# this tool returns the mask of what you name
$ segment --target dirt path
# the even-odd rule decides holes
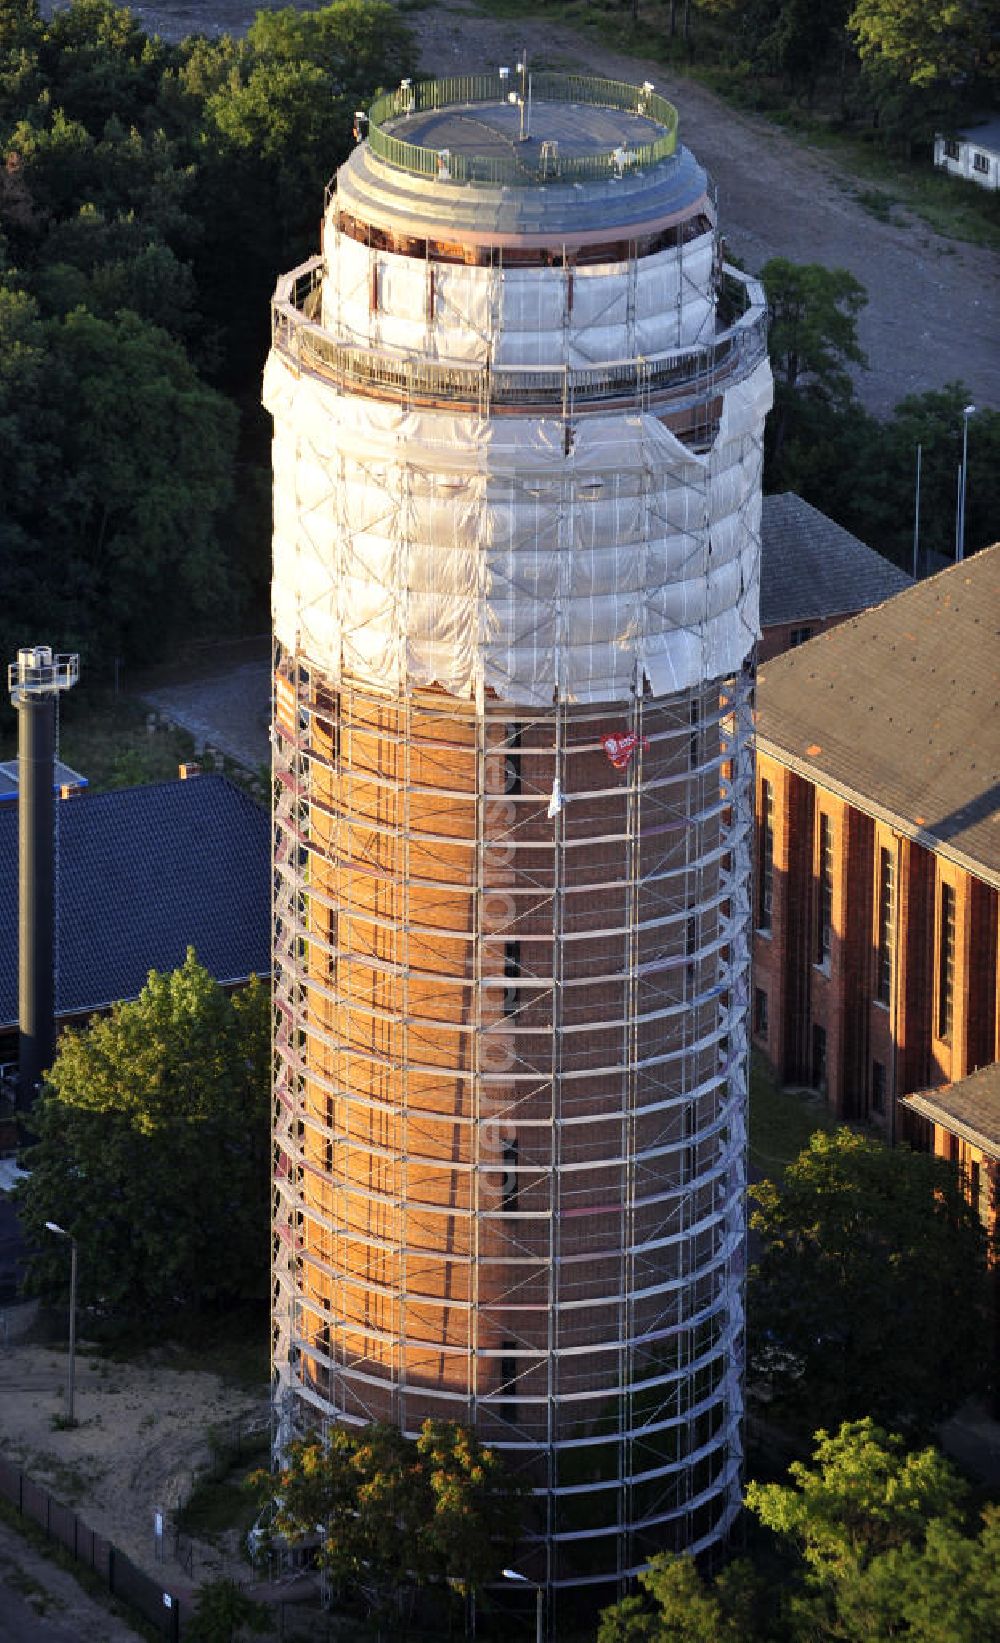
[[[639,83],[648,78],[679,108],[682,138],[707,168],[718,187],[722,229],[732,249],[754,271],[774,255],[849,268],[867,287],[870,301],[858,327],[871,369],[858,375],[858,394],[871,411],[886,415],[902,396],[962,379],[978,405],[1000,408],[1000,260],[990,251],[946,239],[896,207],[889,222],[872,216],[857,200],[858,183],[827,154],[806,147],[766,121],[733,110],[700,85],[670,74],[662,65],[614,53],[592,38],[544,21],[514,23],[482,17],[467,0],[454,0],[405,14],[419,41],[423,71],[442,75],[516,60],[523,45],[537,66],[595,72]],[[194,30],[243,32],[258,6],[243,0],[158,0],[132,8],[148,27],[174,39]]]

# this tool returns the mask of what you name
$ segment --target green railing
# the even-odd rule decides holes
[[[650,89],[590,76],[537,73],[528,76],[531,103],[557,103],[608,108],[646,117],[661,127],[661,133],[650,142],[634,146],[625,145],[582,156],[561,155],[555,144],[513,145],[511,156],[461,154],[406,141],[386,128],[391,122],[411,114],[507,102],[511,93],[521,96],[521,75],[502,77],[495,72],[414,83],[379,98],[369,110],[368,142],[372,153],[393,167],[423,176],[463,183],[530,185],[542,183],[599,180],[649,166],[675,153],[679,118],[673,105]]]

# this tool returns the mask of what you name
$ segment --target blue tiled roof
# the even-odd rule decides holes
[[[222,983],[270,973],[270,832],[268,815],[223,776],[205,774],[192,779],[89,795],[59,802],[59,913],[57,1014],[72,1015],[138,995],[150,969],[169,970],[183,962],[188,945],[195,947],[199,961]],[[18,921],[17,806],[0,809],[0,1028],[17,1023],[17,925]]]

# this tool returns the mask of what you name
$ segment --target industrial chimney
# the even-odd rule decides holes
[[[55,655],[48,646],[20,649],[8,672],[10,696],[18,715],[19,866],[19,1105],[30,1106],[46,1069],[52,1064],[55,1047],[55,902],[56,878],[55,821],[55,761],[57,705],[59,694],[76,684],[79,673],[78,655]]]

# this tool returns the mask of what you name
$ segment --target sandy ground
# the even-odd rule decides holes
[[[697,84],[668,73],[661,64],[614,53],[598,41],[543,20],[510,22],[484,18],[465,0],[451,0],[405,14],[420,44],[422,70],[440,75],[514,61],[524,47],[537,67],[594,72],[638,83],[648,78],[679,107],[682,140],[693,150],[718,185],[720,221],[728,243],[753,271],[774,255],[848,268],[866,285],[870,301],[858,327],[871,369],[858,375],[858,394],[871,411],[886,415],[903,396],[962,379],[976,404],[1000,408],[1000,260],[990,251],[946,239],[896,207],[889,222],[875,217],[858,202],[859,184],[826,153],[811,149],[763,119],[737,112]],[[242,33],[260,6],[247,0],[158,0],[132,8],[147,28],[173,39],[194,31]]]
[[[215,1375],[108,1361],[89,1355],[85,1347],[78,1358],[75,1401],[78,1424],[73,1430],[59,1430],[53,1422],[65,1412],[66,1358],[64,1351],[13,1340],[0,1354],[0,1449],[139,1565],[163,1579],[164,1585],[182,1593],[194,1580],[217,1577],[238,1563],[235,1545],[215,1547],[196,1542],[191,1571],[174,1561],[170,1516],[188,1495],[199,1470],[212,1460],[207,1431],[262,1412],[262,1401],[226,1385]],[[158,1509],[168,1514],[163,1561],[155,1559],[154,1512]]]

